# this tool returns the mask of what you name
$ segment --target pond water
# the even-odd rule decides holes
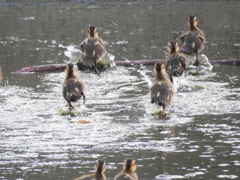
[[[94,164],[97,159],[105,159],[107,163],[106,177],[111,180],[122,168],[124,159],[130,157],[136,159],[138,176],[140,180],[168,179],[240,179],[240,66],[215,65],[211,72],[204,72],[200,75],[175,78],[175,93],[172,104],[167,108],[172,114],[162,119],[158,119],[150,115],[158,108],[150,103],[149,85],[154,78],[153,66],[117,67],[97,75],[93,73],[77,71],[79,75],[86,84],[86,104],[75,108],[76,116],[60,116],[59,111],[66,108],[66,103],[62,96],[62,83],[65,76],[64,72],[35,73],[27,74],[14,74],[10,73],[26,66],[69,62],[76,63],[79,52],[78,45],[86,36],[86,30],[89,25],[98,26],[99,34],[105,41],[108,53],[117,61],[155,59],[164,59],[167,52],[167,43],[176,40],[182,33],[188,29],[186,22],[188,16],[192,14],[197,16],[200,28],[206,33],[207,41],[203,53],[207,55],[210,60],[231,59],[240,59],[240,32],[239,1],[227,1],[223,0],[209,1],[183,1],[173,0],[145,2],[141,1],[72,1],[12,1],[0,0],[0,63],[2,77],[0,87],[0,154],[0,179],[10,180],[71,179],[94,172]],[[87,124],[76,123],[81,120],[92,122]]]

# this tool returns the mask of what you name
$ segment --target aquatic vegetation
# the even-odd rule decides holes
[[[106,71],[106,70],[111,68],[111,61],[110,63],[108,59],[103,59],[96,62],[98,63],[96,65],[98,70],[101,71]],[[95,71],[95,67],[93,66],[85,66],[81,60],[80,59],[77,63],[78,69],[81,70],[86,70]]]
[[[195,76],[198,76],[199,74],[199,73],[198,69],[192,69],[188,71],[188,74]]]
[[[59,115],[62,116],[68,116],[75,117],[76,116],[76,112],[75,112],[71,110],[61,110],[63,109],[59,110]]]
[[[150,114],[153,116],[156,116],[158,119],[159,117],[162,113],[163,110],[158,110]],[[170,115],[170,112],[165,110],[163,113],[163,117]]]

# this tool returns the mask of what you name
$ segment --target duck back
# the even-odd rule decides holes
[[[165,63],[166,69],[167,74],[171,77],[172,76],[181,76],[186,69],[187,69],[186,66],[187,61],[186,57],[177,53],[173,53],[175,54],[168,55],[170,56],[167,58]]]
[[[115,178],[114,180],[137,180],[138,178],[136,176],[128,174],[122,174],[116,177]]]
[[[173,93],[173,88],[171,82],[167,80],[163,80],[163,81],[154,82],[150,90],[151,90],[151,102],[154,103],[158,104],[160,106],[165,106],[170,104],[172,99]]]
[[[86,39],[81,45],[82,54],[82,58],[84,65],[90,66],[94,64],[103,56],[105,52],[105,48],[100,39],[101,38],[92,37],[90,37]]]
[[[79,178],[75,179],[76,180],[106,180],[106,179],[105,175],[99,175],[97,176],[93,174],[94,175],[85,175]]]
[[[202,36],[197,32],[188,32],[184,34],[181,38],[183,44],[180,50],[180,52],[187,54],[200,53],[204,48],[204,42],[205,40],[203,36]]]
[[[80,80],[73,78],[69,78],[71,79],[68,79],[64,82],[63,87],[63,95],[66,101],[69,102],[75,102],[79,100],[81,98],[83,94],[83,88],[84,88],[83,84]]]

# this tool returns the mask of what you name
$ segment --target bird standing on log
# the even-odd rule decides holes
[[[187,59],[184,55],[179,53],[179,47],[177,42],[170,42],[168,45],[169,51],[169,55],[166,59],[165,63],[166,71],[169,76],[172,83],[173,83],[173,76],[181,76],[185,71],[186,73],[187,67]]]
[[[103,41],[102,39],[98,37],[98,32],[96,27],[91,26],[91,27],[88,28],[88,37],[80,44],[80,48],[82,52],[82,59],[83,65],[89,67],[94,66],[96,72],[98,72],[97,66],[97,62],[104,54],[106,50],[105,51],[105,46]]]
[[[204,48],[204,44],[206,40],[203,31],[198,28],[197,25],[197,20],[196,16],[189,16],[188,19],[187,23],[190,28],[190,30],[184,33],[180,38],[182,42],[182,46],[180,50],[180,52],[188,55],[196,55],[196,60],[193,65],[197,67],[200,63],[198,57],[200,53]]]

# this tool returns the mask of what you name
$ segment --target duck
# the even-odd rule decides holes
[[[186,32],[182,35],[181,34],[180,39],[182,42],[182,47],[180,48],[180,52],[189,55],[196,55],[196,60],[193,64],[194,66],[198,66],[200,63],[198,57],[200,53],[204,48],[204,44],[206,41],[206,39],[203,31],[197,27],[197,20],[196,16],[189,16],[188,19],[187,23],[190,28],[190,30]]]
[[[186,73],[187,67],[187,58],[182,54],[177,51],[179,51],[179,47],[178,42],[172,42],[168,43],[169,54],[165,61],[165,67],[166,71],[170,78],[170,80],[173,84],[173,76],[181,76],[185,71]]]
[[[123,171],[116,175],[114,179],[115,180],[138,180],[138,176],[136,172],[135,172],[137,168],[135,161],[133,158],[127,158],[126,160],[125,158],[124,168],[123,166]]]
[[[155,63],[154,69],[155,75],[156,73],[155,79],[151,87],[150,88],[151,103],[154,103],[160,106],[161,107],[163,107],[163,109],[159,115],[157,116],[162,117],[163,117],[166,106],[171,104],[172,98],[174,94],[174,91],[173,86],[171,82],[165,75],[165,64],[163,63]]]
[[[106,161],[104,160],[97,160],[95,167],[95,171],[96,170],[93,174],[85,175],[83,175],[83,176],[76,179],[74,180],[107,180],[107,179],[104,173],[106,169]]]
[[[66,70],[65,68],[66,75],[65,79],[63,83],[63,96],[65,100],[66,100],[68,104],[70,109],[72,109],[74,108],[71,103],[72,102],[76,102],[83,97],[83,103],[85,103],[84,85],[83,81],[77,76],[76,71],[77,71],[73,64],[72,65],[71,63],[66,65]]]
[[[80,48],[82,52],[82,59],[83,65],[89,67],[93,66],[94,67],[96,72],[98,72],[97,67],[97,61],[104,55],[106,51],[104,42],[103,41],[98,35],[97,27],[91,26],[88,28],[87,36],[88,36],[85,40],[84,39],[80,45]]]

